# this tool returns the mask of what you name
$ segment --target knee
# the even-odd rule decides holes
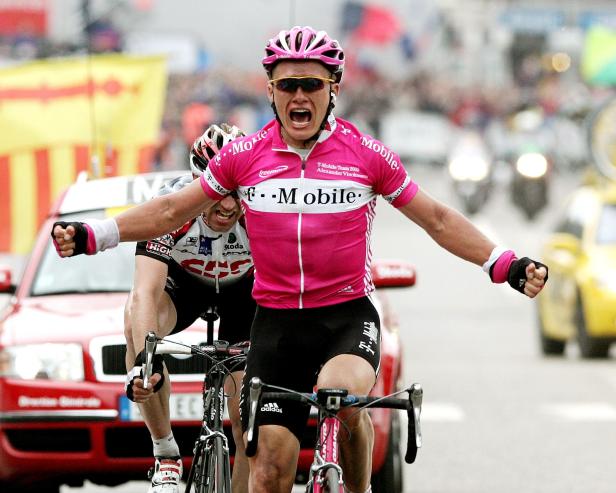
[[[264,487],[263,491],[278,491],[282,479],[287,472],[288,467],[284,467],[275,461],[268,461],[258,460],[250,462],[251,480]]]

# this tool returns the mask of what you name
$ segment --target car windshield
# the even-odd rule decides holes
[[[597,233],[597,244],[616,244],[616,204],[608,204],[603,207],[601,213]]]
[[[109,292],[127,292],[131,289],[133,280],[135,243],[122,243],[116,248],[108,250],[92,256],[81,255],[68,259],[64,259],[58,256],[50,238],[48,246],[43,255],[37,271],[30,295],[37,296],[72,293]],[[67,221],[84,220],[91,217],[101,219],[105,217],[103,210],[64,216],[60,220]]]

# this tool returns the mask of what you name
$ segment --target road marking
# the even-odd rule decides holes
[[[572,403],[550,404],[543,406],[543,411],[551,416],[568,421],[616,421],[616,407],[607,403],[601,402],[591,402],[589,403]]]
[[[421,421],[424,422],[459,422],[465,420],[465,414],[461,407],[455,404],[451,403],[426,402],[422,404]]]

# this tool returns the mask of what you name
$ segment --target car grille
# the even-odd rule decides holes
[[[104,375],[126,375],[125,359],[126,349],[126,344],[118,344],[114,345],[102,346],[102,367]],[[200,357],[191,356],[187,358],[179,359],[173,357],[169,355],[164,355],[163,357],[168,370],[172,375],[181,374],[199,374],[203,375],[205,371],[205,360]]]
[[[88,452],[92,450],[91,432],[90,428],[52,428],[44,429],[38,427],[32,428],[8,429],[4,431],[12,448],[21,452],[64,452],[68,453],[83,452]],[[146,426],[115,426],[105,426],[104,432],[106,456],[112,458],[147,458],[152,456],[152,442]],[[174,427],[174,435],[183,456],[191,456],[194,442],[199,433],[199,426],[177,423]],[[301,447],[310,449],[314,446],[316,429],[314,423],[310,423],[305,432],[301,441]],[[224,431],[227,437],[231,456],[235,451],[235,444],[231,434],[231,427],[225,424]]]
[[[146,426],[138,427],[131,426],[129,427],[110,427],[105,429],[105,447],[107,456],[113,458],[136,458],[151,457],[152,453],[152,441]],[[184,456],[191,456],[196,438],[199,436],[199,427],[194,425],[174,425],[173,430],[174,437],[180,449],[180,453]],[[235,444],[231,432],[231,427],[228,425],[224,427],[224,432],[227,437],[229,446],[230,453],[234,455],[235,449]]]
[[[116,382],[123,381],[126,376],[126,367],[125,363],[126,347],[123,336],[102,336],[91,340],[89,349],[94,365],[96,380],[104,382]],[[205,370],[205,359],[197,355],[187,356],[163,355],[164,360],[173,381],[197,381],[202,382]],[[201,341],[191,340],[191,344],[197,344]]]

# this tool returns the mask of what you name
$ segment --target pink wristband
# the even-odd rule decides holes
[[[493,283],[502,283],[507,281],[510,266],[517,258],[512,250],[507,250],[500,255],[494,264],[491,270],[491,278]]]
[[[97,253],[96,246],[96,241],[95,234],[91,226],[86,223],[83,223],[83,225],[88,232],[88,237],[86,245],[86,252],[84,252],[88,255],[92,255]]]

